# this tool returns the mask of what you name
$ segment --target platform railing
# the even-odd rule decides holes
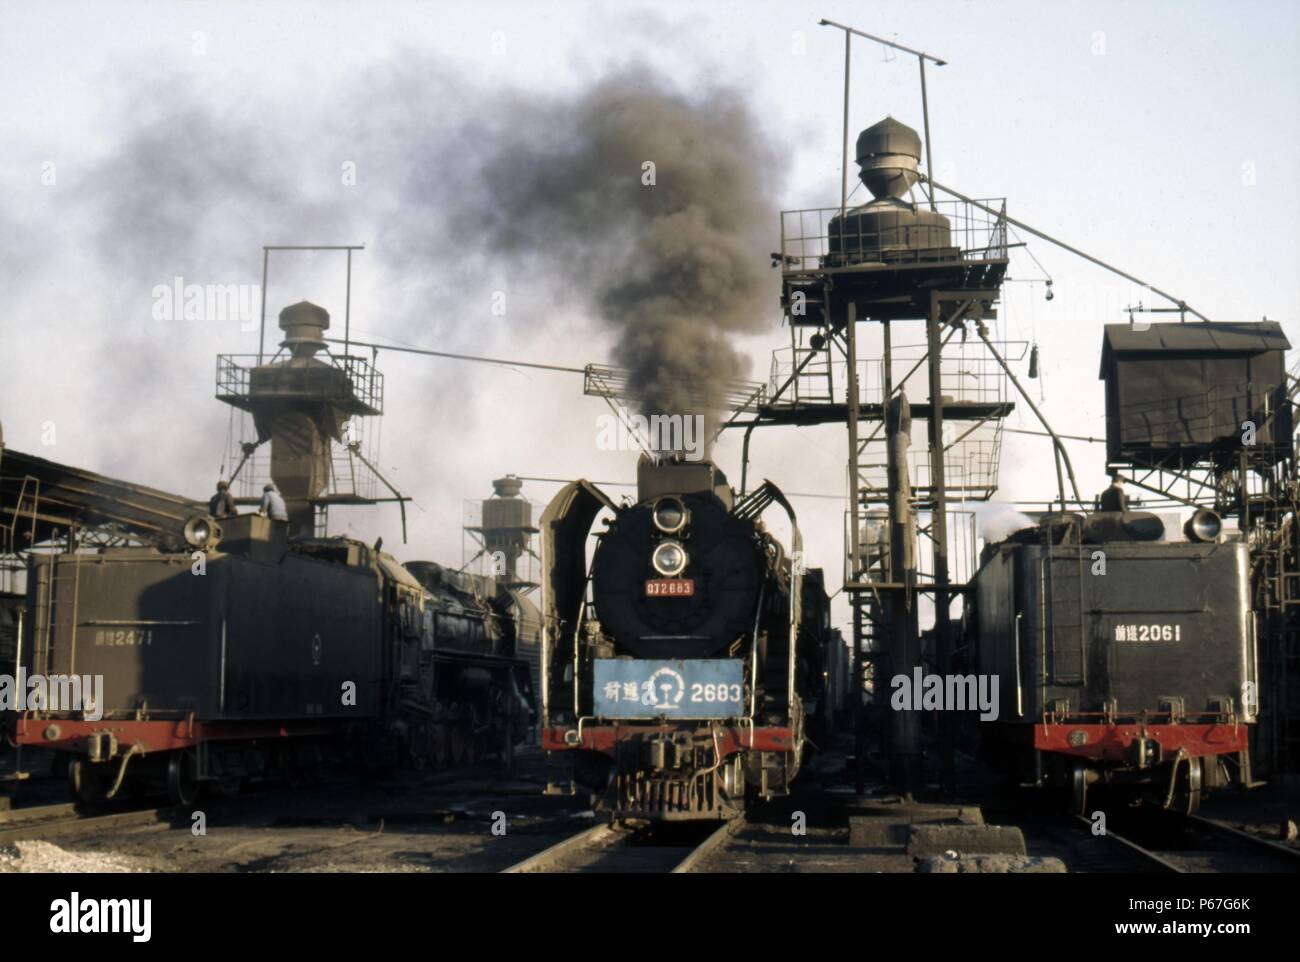
[[[313,355],[313,359],[345,373],[352,397],[381,415],[383,408],[383,375],[363,357],[352,355],[336,355],[323,352]],[[252,370],[259,367],[257,354],[223,354],[217,356],[216,383],[216,399],[243,405],[250,400]],[[263,366],[273,366],[281,363],[288,356],[283,352],[271,359],[263,358]]]
[[[769,388],[762,382],[737,380],[732,382],[710,385],[705,390],[699,385],[684,386],[683,393],[702,411],[712,408],[720,408],[725,411],[755,413],[766,401]],[[630,372],[623,368],[609,365],[589,364],[584,368],[584,394],[619,401],[630,408],[639,406],[628,403],[640,400],[640,394],[632,384]],[[668,413],[698,413],[694,412],[663,412]]]
[[[867,230],[863,218],[852,217],[855,208],[850,208],[848,217],[841,222],[839,207],[782,211],[780,263],[784,274],[795,274],[868,262],[870,252],[888,248],[890,263],[940,263],[945,259],[960,261],[1004,260],[1007,256],[1007,224],[1003,216],[992,214],[966,201],[936,200],[936,211],[948,219],[950,240],[948,247],[912,246],[914,234],[929,235],[935,230],[930,226],[911,226],[901,217],[883,230]],[[976,203],[1005,212],[1005,198],[989,198]]]

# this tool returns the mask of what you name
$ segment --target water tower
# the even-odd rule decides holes
[[[264,362],[261,357],[221,355],[218,360],[216,398],[251,415],[253,439],[231,439],[240,445],[231,481],[241,483],[239,503],[254,504],[260,500],[266,480],[274,483],[287,503],[290,537],[310,537],[324,535],[325,512],[330,504],[360,505],[389,500],[405,501],[379,474],[362,451],[363,419],[382,415],[382,375],[361,357],[331,354],[325,341],[331,318],[325,309],[306,300],[284,308],[278,317],[283,336],[279,352]],[[375,497],[374,479],[386,484],[393,497]],[[256,451],[269,442],[269,459],[253,459]]]
[[[471,537],[475,552],[465,563],[465,569],[480,560],[483,574],[495,577],[502,586],[510,590],[530,591],[537,586],[534,572],[528,562],[537,557],[531,546],[532,537],[540,530],[532,524],[533,504],[522,496],[522,480],[513,474],[493,480],[493,495],[477,504],[479,517],[476,524],[472,510],[466,512],[470,521],[464,528]]]
[[[259,505],[266,482],[274,483],[287,503],[290,537],[326,537],[328,507],[333,504],[351,506],[396,502],[401,512],[403,541],[406,537],[405,501],[409,501],[377,470],[379,432],[371,420],[382,415],[384,378],[367,359],[351,354],[350,317],[353,254],[364,249],[363,245],[263,245],[261,332],[257,354],[218,356],[215,397],[243,413],[231,426],[225,464],[234,465],[228,479],[238,505]],[[276,354],[266,355],[266,322],[270,253],[344,253],[346,258],[346,284],[343,302],[343,339],[329,338],[330,313],[322,307],[304,300],[284,308],[278,318],[283,337]],[[329,343],[342,344],[341,354],[330,351]]]

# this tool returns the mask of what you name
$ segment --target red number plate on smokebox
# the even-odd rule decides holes
[[[693,596],[695,589],[694,579],[669,578],[648,579],[645,584],[646,597],[686,597]]]

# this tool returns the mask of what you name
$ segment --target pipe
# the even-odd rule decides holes
[[[105,795],[105,799],[112,799],[119,790],[123,782],[128,763],[131,758],[138,754],[143,754],[143,749],[140,743],[137,742],[123,755],[116,779],[111,787]]]
[[[1009,216],[1003,211],[996,210],[966,196],[936,181],[924,174],[918,176],[933,186],[962,201],[1068,251],[1088,261],[1149,290],[1208,323],[1210,319],[1189,306],[1183,301],[1083,251]]]
[[[744,496],[746,492],[748,464],[749,464],[749,451],[752,432],[759,422],[755,421],[750,423],[747,427],[744,434],[742,445],[742,467],[740,491],[740,495]]]
[[[931,142],[925,67],[925,56],[919,56],[918,60],[920,71],[920,79],[924,122],[925,144],[925,167],[927,171],[933,171],[934,165]],[[927,182],[928,193],[932,212],[937,210],[934,195],[934,186],[932,182]]]
[[[509,367],[521,367],[569,373],[586,374],[585,368],[579,368],[513,360],[478,356],[456,353],[397,346],[361,341],[347,341],[347,346],[367,347],[378,350],[446,358],[499,365]],[[328,343],[344,344],[345,340],[334,338],[322,338]]]
[[[258,358],[258,367],[262,365],[264,357],[265,329],[266,325],[266,291],[269,263],[269,248],[263,247],[264,255],[261,294],[261,313]]]
[[[1000,354],[989,339],[987,331],[982,322],[977,322],[976,328],[978,333],[990,352],[1029,406],[1051,438],[1065,465],[1076,501],[1082,502],[1071,462],[1063,444],[1039,409],[1034,403]],[[1065,503],[1063,484],[1060,492],[1063,508]]]

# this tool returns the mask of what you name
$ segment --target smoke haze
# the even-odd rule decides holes
[[[740,94],[729,90],[705,90],[688,97],[643,68],[611,74],[574,100],[514,101],[498,109],[490,128],[480,130],[465,162],[479,176],[469,191],[459,182],[442,207],[456,238],[479,238],[486,252],[532,265],[575,298],[587,300],[616,336],[613,361],[629,371],[629,395],[639,399],[643,414],[706,414],[712,419],[724,407],[725,387],[748,375],[748,363],[728,339],[769,328],[777,290],[776,278],[764,265],[776,215],[769,199],[779,195],[776,155]]]

